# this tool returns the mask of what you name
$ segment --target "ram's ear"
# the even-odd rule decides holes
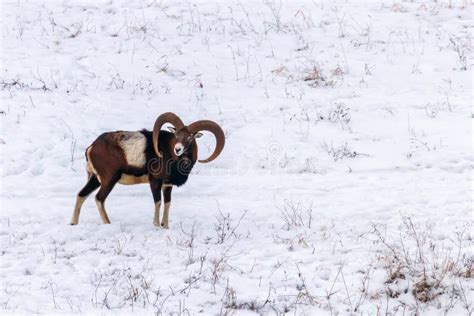
[[[168,130],[172,133],[176,133],[176,129],[174,127],[170,126],[169,125]]]
[[[194,139],[199,138],[204,134],[200,132],[196,132],[198,133],[194,134],[193,138],[194,136]]]

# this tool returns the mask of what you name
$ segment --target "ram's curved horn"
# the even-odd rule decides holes
[[[169,123],[173,125],[176,129],[181,129],[184,125],[180,118],[175,114],[171,112],[167,112],[162,114],[156,119],[153,129],[152,142],[153,140],[153,147],[155,152],[158,157],[162,158],[162,154],[160,153],[158,145],[159,143],[159,135],[161,128],[165,123]]]
[[[212,121],[208,120],[201,120],[193,123],[188,126],[189,131],[194,134],[200,131],[208,131],[214,134],[216,141],[216,146],[213,153],[209,158],[202,160],[197,160],[202,163],[207,163],[217,158],[222,151],[224,147],[225,143],[225,136],[223,131],[221,127],[216,123]]]

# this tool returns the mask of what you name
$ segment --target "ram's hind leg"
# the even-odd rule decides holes
[[[105,177],[101,177],[102,184],[101,182],[100,188],[95,198],[97,207],[99,211],[99,213],[104,224],[110,224],[110,221],[105,209],[105,200],[112,190],[113,188],[120,178],[120,175],[119,175],[109,178]]]
[[[87,183],[78,194],[77,197],[72,217],[70,224],[73,225],[77,225],[79,220],[80,211],[82,206],[84,202],[91,193],[97,189],[100,185],[99,181],[95,175],[91,175],[89,178]]]
[[[163,187],[164,205],[164,212],[162,222],[161,224],[163,228],[168,229],[169,229],[169,212],[171,200],[172,185],[166,185]]]

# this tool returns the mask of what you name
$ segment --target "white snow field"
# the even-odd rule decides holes
[[[2,0],[1,9],[0,119],[1,181],[1,255],[0,314],[277,315],[467,315],[473,314],[473,230],[472,73],[473,7],[470,0],[415,0],[213,1],[46,1]],[[106,131],[151,129],[158,114],[174,111],[187,123],[200,119],[216,120],[226,132],[226,148],[214,163],[196,165],[186,185],[173,190],[169,231],[152,226],[154,207],[149,185],[117,186],[105,202],[112,224],[103,226],[92,196],[84,204],[78,226],[69,226],[76,195],[86,181],[84,150],[97,136]],[[208,134],[198,140],[200,158],[212,152],[215,138]]]

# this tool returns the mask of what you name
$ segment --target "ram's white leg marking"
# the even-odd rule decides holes
[[[77,196],[76,202],[73,213],[72,218],[70,224],[73,225],[77,225],[78,223],[80,212],[82,205],[86,199],[88,197],[85,197]]]
[[[161,202],[156,202],[155,205],[154,221],[153,222],[154,226],[159,227],[161,227],[160,222],[160,212]]]
[[[169,202],[164,204],[164,213],[161,225],[162,225],[163,228],[168,229],[169,229],[169,225],[168,221],[169,217],[169,210],[171,202]]]
[[[96,199],[96,204],[99,211],[100,216],[104,224],[110,224],[110,221],[107,214],[103,203]]]

